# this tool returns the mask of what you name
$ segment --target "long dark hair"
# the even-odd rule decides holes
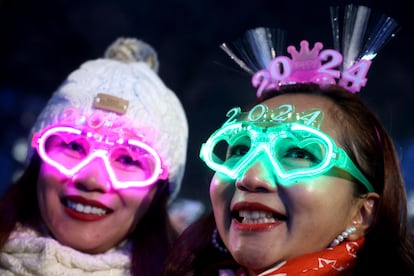
[[[330,113],[341,128],[341,144],[350,157],[372,184],[375,190],[380,196],[374,220],[365,237],[365,243],[359,254],[353,275],[414,275],[414,242],[409,233],[408,224],[405,186],[400,168],[399,161],[392,139],[377,117],[363,102],[358,95],[353,94],[338,86],[332,86],[323,89],[316,85],[306,84],[302,85],[293,85],[282,87],[279,92],[271,91],[263,95],[255,104],[260,103],[269,98],[288,93],[321,95],[333,102],[336,108]],[[229,254],[223,255],[216,251],[216,258],[205,258],[205,253],[212,249],[210,243],[214,221],[211,214],[208,219],[199,222],[187,229],[178,240],[180,251],[173,253],[166,267],[166,275],[185,275],[186,271],[192,273],[200,271],[200,267],[206,268],[212,265],[211,259],[218,264],[225,262],[234,262]],[[358,190],[357,195],[366,191]],[[180,267],[184,263],[184,268]]]
[[[230,254],[230,253],[220,251],[213,246],[212,241],[213,232],[216,226],[213,213],[211,212],[194,223],[184,230],[175,242],[173,251],[168,257],[163,275],[168,276],[201,276],[218,275],[218,269],[230,269],[236,272],[240,267]]]
[[[171,248],[173,240],[175,239],[177,234],[170,222],[167,211],[167,207],[169,196],[169,188],[168,181],[164,180],[157,183],[157,190],[154,198],[150,205],[148,212],[143,217],[129,237],[132,242],[131,263],[131,275],[161,275],[162,265]],[[14,228],[17,222],[36,229],[43,224],[38,205],[36,189],[36,185],[39,173],[41,162],[40,157],[35,153],[22,176],[14,183],[9,188],[0,200],[0,248],[3,247]]]

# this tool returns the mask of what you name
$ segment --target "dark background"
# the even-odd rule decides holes
[[[255,99],[255,92],[250,83],[250,76],[237,67],[218,47],[224,41],[229,42],[240,36],[247,29],[260,26],[279,27],[287,30],[287,42],[298,46],[300,40],[306,39],[313,43],[321,40],[327,47],[332,46],[329,5],[346,5],[350,1],[292,1],[265,1],[201,0],[164,1],[156,0],[132,1],[86,0],[82,1],[58,0],[10,0],[0,2],[0,117],[2,128],[0,138],[0,194],[23,167],[22,162],[13,157],[22,150],[33,121],[57,86],[84,61],[101,57],[107,46],[120,36],[133,36],[148,42],[157,50],[160,63],[159,75],[170,88],[176,92],[185,107],[190,127],[188,162],[180,197],[197,199],[209,206],[208,187],[212,174],[198,158],[199,148],[204,139],[223,122],[226,110],[236,105],[242,106]],[[386,14],[397,19],[401,27],[395,39],[391,40],[374,60],[368,75],[368,83],[360,95],[378,114],[395,140],[401,159],[409,191],[414,188],[414,143],[413,110],[414,96],[413,71],[413,10],[408,1],[394,0],[390,1],[353,1],[352,3],[365,4],[377,12]]]

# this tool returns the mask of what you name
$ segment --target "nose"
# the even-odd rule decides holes
[[[277,181],[272,168],[268,162],[263,162],[258,160],[249,167],[240,178],[236,179],[236,187],[242,191],[257,192],[275,192],[277,189]]]
[[[92,191],[104,193],[110,191],[112,188],[111,180],[103,159],[97,156],[84,166],[73,176],[74,182],[75,187],[80,190],[85,191]]]

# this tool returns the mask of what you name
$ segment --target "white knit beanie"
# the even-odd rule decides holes
[[[159,154],[163,162],[168,168],[168,178],[170,183],[171,201],[178,193],[184,173],[186,157],[188,136],[188,125],[184,109],[178,98],[162,81],[157,74],[158,68],[157,54],[151,46],[144,42],[133,38],[118,38],[106,51],[104,58],[88,61],[81,65],[79,69],[72,72],[59,88],[54,93],[38,117],[31,131],[32,135],[46,127],[61,122],[65,110],[74,107],[86,116],[95,112],[96,102],[100,92],[110,96],[114,96],[126,105],[119,106],[119,102],[114,103],[114,107],[124,109],[124,115],[111,110],[103,111],[114,117],[122,116],[131,120],[134,126],[142,128],[149,127],[155,130],[155,137],[152,146]]]

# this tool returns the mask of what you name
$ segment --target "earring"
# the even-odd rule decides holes
[[[216,227],[213,231],[212,236],[212,242],[215,248],[224,253],[228,253],[228,252],[227,248],[224,247],[219,244],[217,240],[218,230]]]
[[[356,227],[352,226],[348,228],[334,239],[331,243],[329,247],[332,248],[338,245],[348,237],[348,236],[356,231]]]

